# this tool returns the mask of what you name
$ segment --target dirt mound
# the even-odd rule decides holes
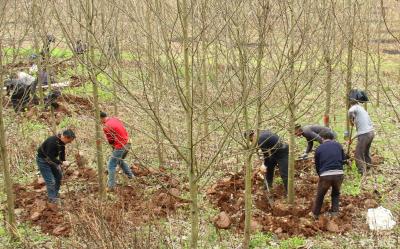
[[[340,204],[341,210],[340,214],[336,217],[323,216],[322,214],[318,220],[314,220],[309,214],[311,210],[315,195],[318,179],[314,172],[312,159],[296,161],[296,179],[295,189],[296,195],[295,204],[291,206],[287,204],[284,190],[282,184],[276,185],[269,194],[264,188],[263,175],[257,170],[253,172],[253,202],[256,208],[253,212],[253,219],[258,225],[262,231],[275,233],[280,237],[286,237],[296,235],[300,235],[308,237],[313,236],[320,232],[325,231],[336,233],[342,233],[348,231],[354,227],[354,222],[357,215],[368,206],[376,205],[374,198],[371,194],[363,194],[357,197],[342,195]],[[230,173],[225,177],[208,189],[207,195],[211,202],[222,212],[228,215],[224,219],[229,219],[233,227],[240,231],[244,228],[244,176],[243,171],[235,174]],[[329,206],[326,202],[320,211],[326,215],[328,212]],[[269,204],[268,197],[274,200],[272,206]],[[331,199],[327,193],[325,200]],[[277,173],[275,180],[279,177]]]
[[[70,94],[67,94],[63,93],[62,96],[62,102],[64,102],[67,106],[69,105],[73,105],[85,110],[92,110],[93,106],[93,101],[91,98],[87,97],[83,97]]]
[[[17,184],[14,185],[14,190],[16,194],[16,208],[23,210],[18,218],[23,221],[31,223],[40,227],[43,232],[57,236],[68,236],[76,224],[80,222],[83,208],[90,219],[100,214],[112,226],[119,226],[123,222],[129,221],[131,225],[138,225],[173,214],[176,209],[185,204],[180,197],[181,190],[179,186],[179,182],[168,176],[161,175],[149,171],[146,178],[140,178],[137,174],[135,179],[130,182],[128,186],[118,186],[115,192],[111,194],[112,198],[106,202],[106,205],[96,204],[92,204],[97,201],[98,188],[97,183],[97,174],[95,170],[91,168],[80,167],[65,170],[64,174],[61,198],[61,204],[57,206],[47,202],[47,195],[45,183],[41,177],[29,184],[24,186]],[[160,181],[163,187],[154,189],[154,180]],[[123,220],[121,217],[117,219],[116,215],[123,215]],[[154,176],[155,179],[150,179]]]
[[[72,75],[70,78],[70,86],[74,87],[78,87],[82,85],[88,81],[89,79],[87,77],[83,76],[76,75]]]

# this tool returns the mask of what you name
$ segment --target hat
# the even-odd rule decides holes
[[[62,134],[64,135],[62,136],[64,136],[75,139],[76,138],[75,133],[70,129],[66,129],[68,130],[64,130]]]
[[[106,113],[102,111],[100,111],[100,118],[104,118],[107,117],[107,113]]]

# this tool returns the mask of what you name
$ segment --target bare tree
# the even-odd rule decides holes
[[[4,183],[4,192],[6,193],[7,199],[6,220],[7,222],[6,227],[8,231],[12,238],[16,238],[17,236],[16,222],[15,218],[14,205],[14,194],[12,185],[13,185],[12,177],[10,171],[9,158],[6,145],[7,143],[6,132],[4,124],[3,115],[3,92],[4,80],[3,76],[4,72],[3,67],[3,48],[1,40],[3,40],[3,33],[0,33],[0,146],[2,171],[3,175]],[[8,1],[3,1],[0,5],[0,30],[4,29],[3,28],[3,24],[5,15],[5,11],[8,3]]]

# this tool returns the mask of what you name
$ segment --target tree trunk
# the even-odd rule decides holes
[[[366,46],[365,65],[365,75],[364,89],[368,94],[369,76],[369,63],[370,49],[369,45],[370,35],[370,27],[369,20],[371,19],[370,16],[370,0],[367,0],[367,17],[365,23],[366,26],[367,24],[366,31]],[[364,106],[367,111],[367,102],[365,102]]]
[[[6,193],[7,199],[6,221],[7,221],[6,227],[12,239],[17,238],[17,233],[15,216],[14,209],[14,195],[12,185],[13,185],[12,178],[10,171],[10,166],[8,160],[8,154],[6,144],[6,135],[3,118],[3,88],[4,84],[3,80],[2,59],[3,54],[1,40],[0,43],[0,145],[2,165],[2,170],[4,181],[4,193]]]
[[[289,111],[289,122],[288,126],[289,142],[289,147],[288,170],[288,203],[292,205],[294,202],[295,195],[294,186],[295,162],[295,146],[296,148],[295,139],[295,134],[294,134],[296,118],[296,104],[295,100],[296,94],[296,85],[294,71],[294,65],[295,61],[294,54],[294,27],[295,23],[294,8],[294,2],[295,1],[291,0],[290,5],[290,25],[291,29],[290,36],[290,49],[289,53],[290,73],[290,82],[288,98],[289,96],[289,103],[288,107]]]
[[[40,106],[43,106],[44,102],[44,95],[42,86],[43,84],[41,77],[39,77],[39,73],[42,69],[42,67],[40,57],[40,51],[39,44],[37,36],[39,33],[37,25],[39,16],[37,13],[37,8],[36,0],[33,0],[32,5],[32,14],[33,20],[32,24],[33,28],[33,31],[36,35],[33,36],[34,40],[34,46],[37,57],[35,60],[37,67],[38,73],[37,71],[38,78],[37,76],[38,81],[37,88],[39,92],[39,102]]]
[[[120,56],[118,32],[118,24],[119,10],[118,8],[117,12],[114,17],[114,21],[113,34],[111,38],[109,39],[112,39],[112,64],[113,68],[112,71],[112,75],[113,79],[114,79],[120,76],[120,66],[119,64],[120,60]],[[113,88],[114,104],[114,115],[118,117],[118,101],[119,103],[116,84],[112,83],[112,80],[111,82],[113,85],[112,90]],[[117,73],[116,71],[115,69],[117,69]]]
[[[95,62],[94,44],[93,29],[94,23],[93,25],[94,17],[93,15],[94,11],[94,0],[86,0],[87,7],[86,20],[87,26],[87,30],[86,35],[89,42],[89,54],[90,58],[88,58],[89,76],[91,80],[93,87],[93,98],[95,122],[95,134],[96,148],[97,164],[98,172],[99,194],[100,200],[104,200],[106,195],[106,191],[104,177],[104,166],[102,146],[102,131],[101,126],[99,102],[98,93],[98,85],[96,69],[94,68]]]
[[[184,67],[184,93],[186,101],[185,115],[186,119],[186,131],[187,163],[187,167],[189,171],[189,185],[191,201],[191,227],[190,248],[196,249],[198,245],[199,219],[198,196],[198,188],[196,180],[196,170],[194,160],[193,128],[193,116],[192,87],[190,75],[189,46],[188,29],[189,29],[188,20],[189,13],[188,11],[187,0],[182,0],[182,4],[178,3],[178,8],[180,13],[180,17],[182,22],[183,37]]]
[[[256,74],[257,94],[256,117],[256,123],[254,139],[251,143],[247,139],[247,151],[245,161],[245,220],[244,241],[243,248],[249,248],[250,244],[252,213],[252,156],[258,145],[259,132],[262,119],[262,94],[261,96],[262,88],[262,63],[264,56],[265,39],[266,25],[266,21],[269,9],[269,5],[268,1],[262,1],[260,8],[260,12],[258,16],[258,38],[257,61]],[[247,110],[247,100],[251,90],[246,79],[245,70],[245,59],[241,56],[240,62],[242,83],[244,87],[244,110],[246,131],[250,129],[249,117]]]
[[[325,60],[326,64],[326,68],[327,74],[325,90],[326,94],[325,104],[324,121],[324,126],[328,127],[330,126],[329,122],[331,109],[331,103],[332,75],[332,64],[331,59],[329,55],[326,55]],[[329,50],[328,52],[325,53],[329,53]]]
[[[160,132],[158,127],[157,122],[161,122],[160,107],[161,89],[162,85],[158,76],[156,67],[155,50],[154,44],[152,36],[153,32],[152,15],[151,9],[147,5],[146,9],[147,15],[146,14],[147,37],[147,62],[149,65],[149,80],[153,97],[151,105],[154,110],[154,113],[157,117],[158,121],[155,121],[154,126],[154,130],[156,141],[156,146],[159,168],[164,164],[164,158],[163,147]],[[158,52],[157,57],[158,59]]]
[[[379,16],[378,29],[378,35],[377,54],[377,70],[376,75],[378,84],[377,85],[376,105],[378,108],[380,105],[380,93],[381,87],[382,87],[380,82],[381,82],[380,76],[381,70],[381,41],[382,37],[381,33],[382,23],[382,16]]]
[[[328,10],[326,22],[324,24],[324,29],[325,45],[323,49],[326,67],[326,74],[327,72],[325,87],[326,98],[325,99],[325,107],[324,116],[323,120],[324,126],[329,127],[330,125],[329,121],[330,121],[331,106],[332,86],[332,70],[333,72],[332,63],[332,51],[335,45],[334,41],[335,33],[335,27],[332,21],[332,11],[330,7]],[[324,6],[327,6],[327,2],[324,0]]]
[[[346,85],[345,100],[346,106],[346,129],[345,139],[349,139],[350,124],[349,115],[348,117],[347,112],[350,108],[350,105],[349,94],[352,87],[352,81],[353,59],[353,49],[354,35],[355,13],[355,6],[354,6],[353,5],[352,0],[348,0],[348,5],[349,11],[348,9],[349,16],[348,14],[350,24],[349,25],[350,30],[349,31],[347,58],[347,64]],[[354,11],[354,13],[353,14],[352,8],[354,7]]]
[[[252,155],[254,151],[252,151],[252,144],[248,138],[246,138],[246,145],[244,148],[245,151],[244,156],[245,180],[245,214],[244,231],[244,235],[243,248],[249,248],[250,242],[251,230],[252,208],[252,181],[251,177],[252,169]],[[244,35],[240,32],[246,29],[237,27],[236,33],[237,45],[239,56],[239,61],[240,81],[242,88],[242,97],[241,95],[243,110],[243,115],[245,130],[250,130],[250,120],[248,108],[248,104],[249,86],[248,81],[246,75],[246,71],[247,55],[245,49],[243,45],[245,43],[243,39]],[[255,140],[257,140],[257,135],[255,135]]]
[[[202,25],[201,40],[201,70],[202,68],[200,80],[202,88],[201,89],[202,103],[201,105],[203,109],[203,115],[202,119],[203,129],[203,136],[207,136],[209,132],[208,114],[208,110],[207,106],[208,102],[208,92],[207,88],[208,82],[207,78],[208,60],[207,38],[206,31],[207,14],[206,14],[208,10],[207,7],[207,0],[203,4],[201,12]]]
[[[56,125],[54,109],[51,105],[50,108],[50,117],[51,127],[53,134],[56,134],[57,132],[57,125]],[[45,70],[47,74],[47,78],[49,93],[51,93],[52,89],[51,84],[52,84],[50,75],[50,71],[48,65],[49,64],[47,59],[46,58],[45,65]]]

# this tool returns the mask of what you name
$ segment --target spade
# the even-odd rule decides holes
[[[271,191],[270,190],[267,180],[264,177],[264,184],[265,188],[267,191],[267,200],[270,206],[272,207],[274,203]]]

